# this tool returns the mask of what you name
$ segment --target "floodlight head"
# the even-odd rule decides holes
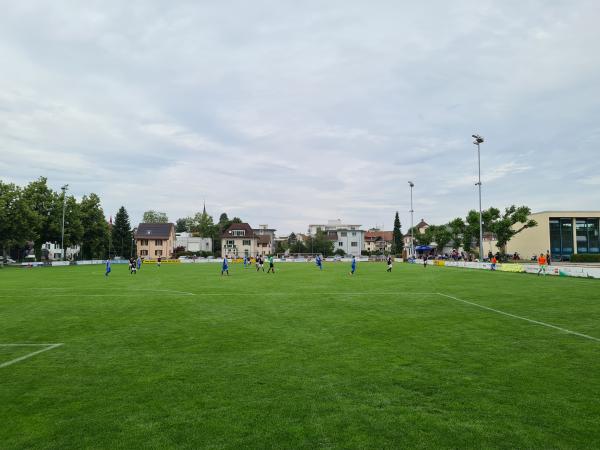
[[[475,140],[474,139],[474,144],[476,144],[476,145],[484,142],[484,138],[476,134],[472,135],[472,136]]]
[[[408,181],[408,183],[411,188],[414,187],[414,183],[412,181]]]

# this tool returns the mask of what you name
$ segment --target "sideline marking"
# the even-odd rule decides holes
[[[453,296],[438,292],[437,294],[441,296],[486,310],[532,323],[561,331],[567,333],[595,341],[600,342],[600,338],[598,338],[581,333],[569,330],[558,326],[524,317],[509,313],[489,307],[455,297]]]
[[[44,352],[51,350],[60,346],[64,345],[63,343],[45,344],[32,344],[27,343],[23,344],[0,344],[0,347],[12,347],[25,346],[23,347],[30,346],[45,346],[41,349],[27,354],[18,358],[0,364],[0,368],[6,367],[29,358]]]

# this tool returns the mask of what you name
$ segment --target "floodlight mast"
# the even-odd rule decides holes
[[[63,261],[66,260],[66,251],[64,247],[64,234],[65,218],[66,196],[66,192],[68,189],[68,184],[65,184],[65,185],[61,187],[63,199],[62,223],[61,240],[61,249],[63,258]]]
[[[413,204],[413,190],[414,184],[412,181],[408,181],[408,183],[410,187],[410,203],[411,207],[410,211],[411,215],[411,235],[410,256],[412,257],[414,254],[414,234],[413,217],[414,213]]]
[[[480,231],[479,248],[479,261],[483,261],[483,233],[482,210],[482,190],[481,175],[480,152],[480,144],[484,142],[484,138],[476,134],[471,135],[474,139],[473,144],[477,146],[478,162],[478,182],[475,184],[478,186],[479,200],[479,227]]]

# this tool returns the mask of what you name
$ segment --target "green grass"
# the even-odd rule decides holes
[[[441,292],[493,308],[600,338],[600,285],[599,281],[396,264],[393,274],[385,273],[385,264],[360,263],[356,277],[348,276],[348,264],[326,264],[322,273],[311,264],[278,264],[275,276],[233,265],[230,277],[219,277],[219,265],[144,266],[137,276],[130,276],[125,266],[116,266],[107,280],[101,266],[0,270],[0,343],[65,343],[60,347],[0,369],[0,445],[1,449],[166,448],[431,448],[454,447],[543,448],[591,448],[600,446],[600,343],[428,293]],[[0,347],[0,364],[30,351]]]

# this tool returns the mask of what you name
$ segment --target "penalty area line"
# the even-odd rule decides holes
[[[52,344],[0,344],[0,347],[8,347],[31,346],[43,346],[45,347],[34,352],[29,353],[25,355],[3,363],[0,363],[0,368],[6,367],[16,363],[27,359],[39,354],[56,348],[63,345],[63,343],[56,343]]]
[[[598,342],[600,342],[600,338],[595,337],[581,333],[563,328],[555,325],[540,321],[520,316],[486,306],[473,302],[458,298],[453,296],[438,292],[437,294],[444,297],[489,311],[493,312],[510,317],[553,329],[558,330],[565,333],[574,335],[591,340]]]

